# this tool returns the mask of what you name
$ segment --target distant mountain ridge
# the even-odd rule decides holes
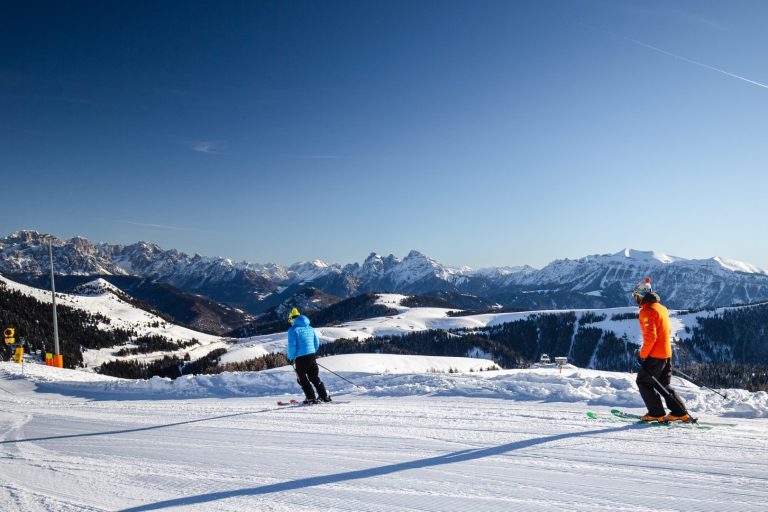
[[[614,254],[588,256],[574,260],[555,260],[540,270],[527,266],[478,269],[448,267],[415,250],[402,259],[372,253],[360,264],[327,264],[318,260],[288,266],[239,262],[219,257],[192,256],[145,242],[128,245],[95,244],[81,237],[64,240],[52,237],[54,265],[57,274],[75,276],[134,276],[154,280],[256,314],[284,304],[308,286],[340,299],[370,292],[391,292],[412,295],[464,295],[481,298],[490,304],[531,309],[601,308],[630,305],[629,289],[648,275],[665,303],[672,308],[685,309],[749,303],[768,299],[768,273],[752,265],[718,257],[702,260],[689,260],[656,252],[625,249]],[[46,236],[34,231],[19,231],[0,239],[0,272],[30,282],[50,272]]]

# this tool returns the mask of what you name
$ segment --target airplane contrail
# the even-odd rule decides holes
[[[768,85],[752,80],[747,78],[707,64],[675,54],[654,46],[638,40],[624,36],[618,35],[620,37],[626,40],[653,50],[680,60],[718,72],[725,75],[753,84],[763,88],[768,89]]]
[[[173,230],[182,231],[187,231],[205,233],[209,233],[209,231],[202,230],[193,228],[187,228],[169,225],[147,223],[137,222],[127,220],[111,219],[105,219],[112,222],[153,228]]]
[[[677,54],[667,51],[663,49],[633,38],[598,28],[582,22],[576,22],[583,26],[602,33],[623,39],[633,43],[682,61],[702,67],[743,81],[768,90],[768,85],[747,78],[727,71]]]

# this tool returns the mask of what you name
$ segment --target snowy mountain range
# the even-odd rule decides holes
[[[414,249],[403,259],[371,253],[362,264],[330,264],[317,260],[287,266],[233,261],[225,258],[190,255],[174,250],[165,250],[155,244],[144,242],[127,245],[96,244],[80,237],[64,240],[52,237],[55,274],[71,276],[134,276],[173,286],[252,313],[258,313],[285,302],[308,286],[341,299],[367,292],[387,292],[414,295],[444,294],[458,300],[462,296],[478,297],[490,304],[532,309],[599,308],[629,305],[629,290],[648,275],[652,277],[654,287],[668,306],[683,309],[742,304],[768,299],[768,274],[755,266],[719,257],[699,260],[668,256],[659,252],[625,249],[614,254],[588,256],[573,260],[556,260],[541,269],[526,266],[477,269],[448,267]],[[0,239],[0,273],[34,284],[48,279],[49,263],[46,236],[34,231],[19,231]]]

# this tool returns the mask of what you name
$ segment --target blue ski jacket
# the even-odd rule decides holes
[[[287,358],[291,361],[298,357],[316,352],[319,346],[319,340],[315,331],[310,325],[309,319],[305,315],[300,315],[295,320],[288,332],[288,351]]]

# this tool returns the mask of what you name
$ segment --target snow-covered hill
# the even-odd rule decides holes
[[[106,330],[119,328],[135,331],[138,336],[161,335],[172,340],[183,341],[197,340],[198,344],[178,350],[174,354],[182,358],[187,354],[193,360],[201,358],[216,349],[224,348],[228,351],[219,359],[221,363],[243,362],[274,352],[287,352],[287,330],[272,334],[237,339],[221,338],[172,324],[123,300],[121,291],[103,280],[97,280],[81,288],[87,295],[57,293],[57,303],[110,319],[109,323],[100,323],[99,328]],[[365,339],[384,336],[398,336],[426,330],[481,329],[548,313],[564,313],[560,311],[539,311],[508,313],[494,313],[460,316],[450,316],[451,309],[441,308],[407,307],[400,304],[406,296],[398,294],[379,294],[378,303],[398,311],[396,315],[347,322],[336,325],[316,328],[322,343],[330,343],[339,339]],[[629,344],[639,344],[641,338],[637,321],[629,315],[636,312],[636,306],[601,310],[572,310],[578,323],[583,318],[590,318],[589,326],[613,333],[617,338],[626,339]],[[128,359],[146,362],[160,359],[172,353],[164,352],[140,353],[136,355],[116,356],[117,347],[94,350],[84,349],[82,355],[85,366],[92,370],[107,361]],[[676,340],[690,339],[692,327],[698,326],[699,318],[711,316],[721,309],[694,313],[671,312],[672,337]],[[49,292],[21,284],[0,276],[0,282],[8,289],[18,291],[46,303],[51,301]],[[572,356],[576,340],[575,331],[568,347],[552,356]],[[585,359],[584,366],[599,367],[597,360],[587,364]],[[598,352],[599,344],[593,351]]]
[[[525,319],[534,315],[563,313],[563,311],[542,311],[495,313],[461,316],[449,316],[451,309],[439,308],[411,308],[400,305],[405,296],[396,294],[380,294],[377,302],[399,311],[397,315],[347,322],[336,326],[316,328],[321,343],[329,343],[339,339],[363,339],[386,336],[399,336],[424,330],[479,329]],[[604,318],[597,321],[590,321],[590,326],[614,333],[617,338],[625,338],[632,344],[640,344],[642,339],[637,319],[627,315],[637,313],[637,306],[599,310],[572,310],[578,319],[587,316]],[[271,352],[285,352],[287,345],[287,332],[237,339],[228,349],[228,353],[222,357],[222,362],[237,362],[259,357]],[[676,341],[690,338],[692,326],[698,325],[698,318],[711,316],[722,310],[711,310],[693,314],[672,312],[671,321],[671,334]],[[567,356],[569,351],[565,351],[551,356]]]
[[[737,424],[705,430],[629,424],[587,419],[586,411],[607,411],[611,406],[642,413],[642,403],[631,375],[570,368],[438,374],[456,363],[370,355],[325,357],[320,362],[355,386],[324,369],[320,372],[336,403],[282,408],[274,402],[299,395],[293,372],[288,367],[259,372],[127,382],[86,372],[32,365],[0,364],[0,509],[8,512],[155,511],[159,510],[237,512],[245,510],[425,512],[448,511],[669,511],[763,511],[767,500],[768,394],[727,389],[727,400],[675,377],[674,382],[693,413],[706,421]],[[409,368],[407,373],[386,370],[396,366]]]
[[[98,327],[104,330],[121,329],[133,331],[140,337],[144,336],[159,335],[173,340],[182,341],[198,340],[199,344],[180,350],[179,354],[189,353],[192,359],[201,357],[216,348],[224,347],[228,344],[221,337],[203,333],[173,324],[154,314],[139,308],[120,298],[121,293],[118,289],[102,280],[98,280],[82,287],[83,295],[56,293],[57,306],[65,306],[84,311],[92,315],[109,318],[109,324],[101,322]],[[52,300],[50,292],[15,282],[0,275],[0,282],[6,289],[16,291],[50,305]],[[83,350],[83,360],[87,367],[94,368],[107,360],[119,359],[114,355],[115,349],[105,348],[98,350]],[[129,358],[145,361],[162,358],[165,353],[149,353]]]

